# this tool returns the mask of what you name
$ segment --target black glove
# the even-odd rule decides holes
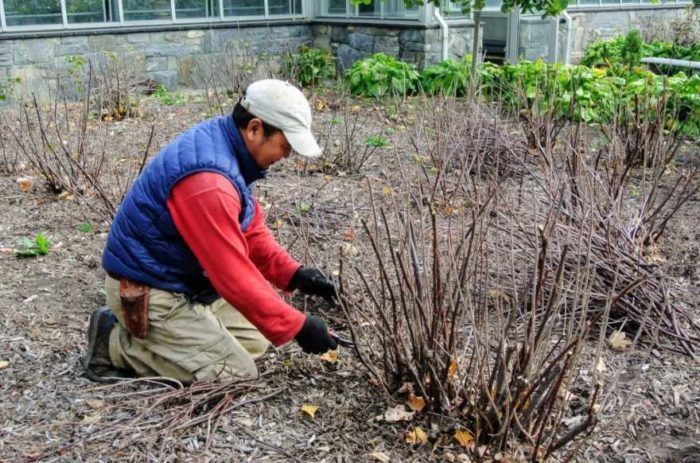
[[[295,339],[304,352],[314,354],[322,354],[329,350],[333,350],[337,349],[337,342],[330,334],[327,326],[325,322],[319,318],[312,316],[307,316],[304,324],[301,330],[297,335]]]
[[[323,297],[332,307],[338,307],[337,296],[337,291],[334,283],[324,276],[321,271],[315,268],[307,267],[300,267],[293,276],[288,287],[293,290],[297,289],[306,294]]]

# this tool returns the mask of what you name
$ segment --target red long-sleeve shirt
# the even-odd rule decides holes
[[[281,345],[293,339],[299,332],[306,317],[296,309],[284,302],[269,282],[281,289],[287,289],[292,277],[300,265],[279,246],[265,223],[264,213],[256,199],[254,218],[245,232],[241,230],[238,218],[241,211],[240,195],[230,181],[222,175],[210,172],[201,172],[186,177],[173,187],[167,205],[177,229],[202,266],[218,294],[244,315],[272,344]]]

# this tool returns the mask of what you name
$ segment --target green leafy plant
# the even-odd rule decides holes
[[[312,205],[304,201],[299,201],[301,202],[296,203],[296,210],[301,214],[307,214],[311,211]]]
[[[413,64],[402,62],[391,56],[382,53],[378,53],[354,63],[352,67],[347,71],[346,76],[351,92],[356,95],[362,95],[378,98],[391,95],[403,96],[413,94],[418,90],[420,75]]]
[[[641,35],[638,30],[632,30],[625,36],[621,51],[621,58],[624,65],[631,67],[641,65],[642,52],[644,43]]]
[[[549,65],[540,61],[533,62],[523,61],[519,63],[500,66],[489,64],[482,66],[480,73],[481,84],[485,94],[510,106],[519,113],[524,109],[535,115],[548,113],[555,117],[590,123],[609,123],[615,114],[621,114],[620,104],[627,105],[632,112],[623,110],[622,114],[636,114],[634,107],[638,105],[641,97],[651,107],[662,97],[668,101],[663,105],[663,114],[658,115],[654,112],[649,117],[660,117],[667,129],[677,129],[686,135],[697,139],[700,135],[700,76],[689,77],[682,72],[671,76],[659,75],[642,68],[615,63],[605,68],[593,68],[585,66],[562,66],[557,64]]]
[[[93,227],[91,223],[89,222],[86,222],[82,223],[77,227],[79,231],[85,233],[89,233],[93,231]]]
[[[689,46],[684,46],[664,41],[653,41],[646,44],[638,31],[634,30],[625,36],[619,36],[609,40],[600,40],[593,43],[586,48],[581,64],[593,67],[611,67],[617,64],[624,64],[628,66],[637,66],[640,62],[641,58],[654,57],[696,61],[700,61],[700,43],[696,43]]]
[[[586,47],[581,63],[583,65],[591,67],[609,66],[612,62],[621,62],[621,52],[624,40],[624,36],[619,36],[609,40],[599,40],[594,42]]]
[[[284,75],[297,82],[302,86],[314,86],[326,80],[335,78],[336,73],[335,62],[330,52],[322,49],[301,46],[297,53],[288,53],[283,56],[282,69]]]
[[[380,135],[371,135],[366,138],[365,142],[366,146],[377,148],[384,148],[390,146],[390,144],[388,140],[384,138]]]
[[[5,101],[12,92],[15,86],[20,83],[21,79],[18,77],[11,77],[4,80],[5,81],[0,81],[0,101]]]
[[[50,246],[50,242],[47,237],[40,233],[35,236],[33,240],[25,237],[20,240],[20,248],[15,250],[15,255],[18,257],[35,257],[45,255],[48,253]]]
[[[466,94],[470,86],[471,80],[471,76],[470,72],[472,59],[471,55],[467,55],[461,60],[448,59],[434,65],[426,67],[421,74],[421,86],[426,93],[431,95],[440,94],[445,95],[462,96]]]
[[[154,98],[164,105],[169,106],[179,106],[185,104],[185,98],[180,93],[174,92],[170,92],[164,85],[159,85],[155,92],[153,94]]]

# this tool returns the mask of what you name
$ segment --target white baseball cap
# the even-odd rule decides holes
[[[311,132],[311,125],[312,119],[311,108],[306,98],[301,91],[289,83],[284,81],[273,79],[267,79],[254,82],[247,87],[240,103],[246,110],[266,123],[281,130],[294,150],[305,157],[317,157],[321,155],[321,150]]]

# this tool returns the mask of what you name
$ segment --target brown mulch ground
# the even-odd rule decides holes
[[[206,424],[154,440],[132,436],[128,428],[117,436],[103,437],[105,430],[123,414],[136,410],[125,393],[155,387],[151,385],[127,385],[103,389],[83,377],[79,361],[86,348],[85,334],[89,313],[104,302],[100,261],[108,227],[75,200],[62,200],[42,190],[39,182],[26,194],[18,190],[14,175],[0,176],[0,313],[0,359],[9,362],[0,371],[0,461],[369,461],[371,452],[382,452],[395,461],[442,461],[460,453],[458,446],[448,440],[439,445],[414,448],[403,441],[408,424],[389,424],[377,419],[391,402],[369,383],[367,374],[350,350],[342,349],[337,364],[303,354],[295,344],[272,350],[260,360],[261,380],[241,398],[245,403],[219,422],[216,431],[210,435]],[[620,373],[614,396],[602,426],[579,457],[579,461],[640,462],[700,462],[700,365],[687,357],[656,350],[649,358],[607,352],[604,358],[610,377]],[[336,269],[338,247],[355,211],[365,210],[367,180],[379,182],[388,173],[371,158],[360,176],[303,171],[303,166],[291,159],[273,168],[268,179],[258,186],[257,193],[268,206],[270,226],[295,257],[308,263],[316,263],[330,272]],[[674,220],[662,248],[676,301],[698,320],[700,316],[700,200],[695,196]],[[169,107],[145,101],[142,119],[115,123],[112,150],[116,152],[142,151],[151,123],[156,125],[154,148],[161,146],[195,122],[209,116],[205,103],[195,99],[185,106]],[[47,256],[18,260],[11,250],[20,238],[44,233],[53,245]],[[297,298],[293,301],[302,309],[319,312],[342,331],[342,317],[314,301]],[[316,222],[294,227],[299,201],[313,204]],[[688,146],[681,163],[699,162],[697,148]],[[407,143],[398,126],[387,135],[393,145]],[[314,419],[300,411],[303,404],[319,406]],[[320,129],[330,120],[330,113],[322,112],[315,123]],[[93,232],[78,231],[80,223],[91,221]],[[382,111],[363,108],[377,122]],[[364,128],[365,135],[379,131],[379,123]],[[124,447],[130,437],[138,443]],[[376,154],[388,156],[389,148]]]

